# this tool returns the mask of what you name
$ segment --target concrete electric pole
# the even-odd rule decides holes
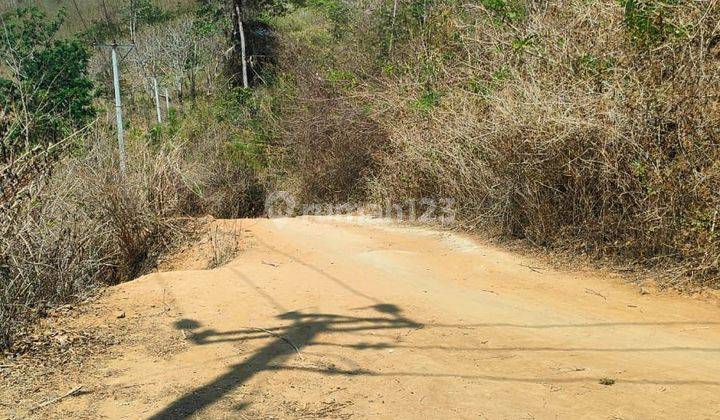
[[[120,90],[120,83],[119,64],[117,54],[117,49],[118,45],[114,44],[110,46],[111,48],[111,53],[113,69],[113,78],[115,99],[115,103],[117,127],[117,131],[119,150],[119,159],[120,171],[124,176],[126,169],[124,134],[123,120],[122,111],[122,106]]]
[[[242,72],[243,83],[243,87],[247,89],[249,87],[247,70],[246,49],[245,38],[242,20],[241,10],[239,5],[236,5],[237,18],[238,22],[238,27],[240,38],[241,50]]]
[[[152,78],[154,93],[154,95],[156,110],[158,124],[162,124],[162,117],[160,108],[159,95],[158,88],[157,79],[154,75]]]

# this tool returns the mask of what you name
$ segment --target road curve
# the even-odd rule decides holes
[[[123,327],[128,337],[112,355],[98,360],[93,371],[84,372],[94,391],[48,407],[56,414],[76,412],[113,418],[350,418],[716,418],[720,415],[720,308],[716,303],[660,293],[644,294],[620,276],[605,272],[561,271],[458,234],[396,225],[383,220],[306,218],[239,220],[246,249],[228,265],[210,271],[181,271],[152,274],[116,287],[99,303],[107,309],[100,322]],[[123,320],[112,315],[124,310]]]

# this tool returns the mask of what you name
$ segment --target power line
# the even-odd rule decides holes
[[[78,5],[77,4],[76,0],[72,0],[73,3],[76,11],[77,12],[82,24],[85,29],[86,32],[89,32],[89,30],[84,18],[83,17]]]
[[[135,46],[134,44],[130,45],[118,45],[115,39],[111,45],[104,44],[100,41],[95,33],[90,30],[81,12],[76,0],[71,0],[86,32],[90,37],[94,38],[96,47],[110,47],[111,51],[112,63],[110,64],[104,54],[101,54],[107,65],[112,68],[113,74],[113,79],[117,130],[119,153],[119,159],[120,171],[124,176],[126,168],[123,119],[120,86],[120,74],[119,69],[120,61],[126,57]],[[129,47],[127,53],[118,61],[117,47]],[[110,27],[110,20],[109,15],[105,1],[103,0],[103,6],[105,15],[105,19]]]
[[[72,2],[76,11],[85,30],[85,33],[89,34],[94,39],[96,47],[101,44],[100,40],[97,38],[96,34],[91,31],[90,30],[81,12],[76,0],[72,0]],[[107,66],[110,67],[111,65],[106,56],[101,55]]]
[[[85,32],[94,38],[96,44],[100,44],[99,40],[93,32],[91,32],[81,12],[76,0],[72,0],[72,2],[80,20],[85,30]]]

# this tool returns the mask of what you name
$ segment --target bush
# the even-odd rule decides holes
[[[87,73],[89,54],[83,43],[73,40],[53,40],[63,20],[62,14],[53,20],[47,20],[45,15],[34,8],[20,9],[0,15],[4,31],[0,46],[0,53],[5,61],[0,79],[0,104],[3,109],[2,116],[10,116],[0,128],[4,150],[0,151],[4,158],[11,150],[19,151],[40,143],[48,145],[60,140],[71,132],[84,126],[92,120],[95,114],[92,104],[92,84]]]
[[[408,103],[407,96],[428,97],[417,71],[385,77],[370,93],[370,103],[383,105],[382,122],[388,128],[393,146],[383,155],[380,174],[372,188],[377,199],[397,200],[426,195],[455,198],[462,222],[471,227],[489,228],[500,234],[527,239],[539,245],[590,253],[598,257],[616,257],[674,268],[672,273],[689,275],[698,283],[718,286],[720,278],[720,236],[717,228],[720,199],[712,191],[720,180],[719,98],[707,92],[720,92],[720,58],[708,41],[719,37],[717,25],[720,9],[707,5],[665,2],[622,2],[622,9],[603,2],[586,5],[571,0],[544,6],[525,2],[526,17],[521,24],[492,24],[493,14],[475,13],[452,2],[438,3],[428,12],[430,26],[465,29],[461,37],[435,30],[434,36],[399,43],[394,68],[421,68],[431,56],[438,70],[431,83],[443,99],[421,115],[407,111],[418,103]],[[516,40],[531,40],[518,49]]]
[[[454,198],[460,224],[509,237],[523,238],[537,245],[666,267],[677,277],[688,274],[697,284],[718,285],[720,278],[720,236],[717,225],[720,200],[713,190],[720,180],[719,98],[710,92],[720,92],[719,9],[708,4],[667,1],[586,2],[569,0],[553,3],[487,0],[474,5],[447,0],[401,3],[394,18],[387,2],[372,4],[362,19],[351,20],[348,29],[354,35],[320,43],[305,37],[298,20],[308,12],[299,11],[286,17],[294,26],[282,30],[280,72],[293,88],[275,112],[281,122],[272,169],[307,200],[342,200],[370,195],[370,200],[400,202],[417,197]],[[338,75],[353,74],[352,84],[340,79]]]
[[[34,8],[3,16],[6,28],[0,52],[13,54],[20,65],[9,79],[0,79],[0,100],[11,105],[0,112],[0,309],[0,348],[10,345],[13,339],[30,321],[55,304],[76,300],[97,286],[130,280],[154,267],[156,257],[185,230],[189,217],[210,214],[219,217],[236,217],[260,215],[265,194],[257,173],[265,164],[264,143],[267,136],[253,115],[252,96],[245,90],[223,92],[223,78],[218,75],[222,55],[210,54],[222,46],[219,26],[198,34],[198,47],[210,56],[192,65],[208,65],[203,74],[209,96],[193,101],[193,107],[170,113],[166,125],[142,124],[143,115],[126,106],[128,127],[126,133],[127,173],[119,173],[114,128],[90,121],[94,111],[89,107],[91,86],[86,74],[87,52],[77,41],[51,41],[61,21],[47,22]],[[143,31],[138,38],[180,28],[188,33],[195,33],[194,19],[178,19],[156,29]],[[160,59],[152,48],[145,50],[152,59]],[[215,85],[222,93],[212,97]],[[170,55],[183,52],[162,50]],[[68,135],[69,129],[78,130],[74,135]],[[22,94],[32,92],[37,98]],[[142,13],[154,10],[139,8]]]
[[[111,139],[100,135],[93,143],[87,145],[89,152],[79,157],[67,158],[57,166],[56,173],[43,184],[36,184],[28,199],[16,201],[14,207],[2,207],[0,250],[0,344],[8,345],[12,336],[30,320],[50,306],[75,299],[96,286],[131,279],[153,265],[153,259],[172,239],[182,226],[180,217],[193,211],[197,196],[188,181],[194,179],[193,168],[180,161],[178,150],[156,153],[141,144],[129,148],[127,177],[121,176],[118,171]]]
[[[645,47],[652,47],[666,40],[671,35],[678,35],[682,33],[681,29],[677,27],[673,24],[672,7],[680,2],[676,0],[665,1],[659,0],[619,0],[619,4],[624,8],[624,22],[633,40],[637,45]]]
[[[371,116],[364,104],[348,94],[357,88],[357,73],[362,74],[362,67],[356,66],[352,71],[344,69],[348,52],[341,51],[346,45],[328,42],[332,26],[323,24],[322,15],[314,9],[302,10],[284,17],[276,23],[282,35],[273,85],[255,93],[255,98],[261,98],[257,119],[269,134],[267,138],[268,167],[261,171],[267,189],[292,191],[301,204],[323,202],[341,203],[350,200],[364,200],[367,196],[367,182],[374,172],[377,154],[388,145],[386,132]],[[340,46],[339,50],[333,50],[333,46]]]
[[[213,99],[198,101],[195,106],[184,115],[170,141],[182,151],[182,159],[187,162],[192,162],[197,171],[194,179],[200,201],[196,204],[196,213],[212,215],[221,218],[251,217],[260,215],[264,209],[265,190],[258,174],[265,165],[264,144],[265,140],[262,128],[252,116],[254,107],[251,103],[249,92],[241,89],[227,91]]]

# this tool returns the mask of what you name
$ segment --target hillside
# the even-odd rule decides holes
[[[658,1],[566,1],[541,4],[505,1],[404,3],[371,3],[358,10],[338,2],[321,2],[316,10],[301,9],[277,20],[284,40],[280,80],[296,89],[280,113],[280,156],[292,169],[290,179],[279,183],[309,202],[356,200],[398,204],[423,197],[454,200],[457,222],[465,228],[528,241],[537,246],[627,263],[635,262],[667,271],[675,284],[688,283],[717,286],[720,264],[718,221],[719,148],[720,36],[717,25],[720,9],[714,2],[681,3]]]
[[[90,373],[94,405],[72,384],[55,376],[53,395],[70,388],[53,415],[164,416],[201,412],[230,415],[232,410],[300,417],[401,416],[414,411],[401,400],[416,383],[418,403],[431,400],[438,416],[518,417],[511,406],[524,406],[529,413],[608,416],[676,417],[681,411],[711,418],[716,412],[714,369],[717,301],[700,299],[720,288],[720,9],[717,1],[631,0],[478,0],[342,1],[163,0],[11,1],[0,7],[0,364],[13,404],[11,415],[25,416],[41,396],[23,397],[48,371],[37,363],[52,354],[60,375]],[[333,332],[337,319],[379,339],[373,323],[394,334],[374,343],[362,338],[328,344],[303,329]],[[209,373],[158,385],[142,375],[155,364],[193,376],[198,359],[207,359]],[[318,384],[275,398],[275,392],[321,374]],[[259,395],[250,409],[236,389],[239,382]],[[158,346],[127,356],[130,345],[159,340]],[[388,233],[374,225],[380,220],[408,230]],[[110,335],[93,323],[120,326],[132,326]],[[389,406],[366,391],[382,385]],[[77,322],[73,338],[52,328]],[[449,336],[432,325],[463,325]],[[423,338],[405,348],[399,344],[418,332]],[[417,374],[423,365],[437,368],[429,377]],[[118,72],[114,72],[109,44],[114,42]],[[126,398],[126,387],[143,391],[137,398]],[[116,293],[126,293],[131,303],[123,308]],[[103,346],[124,357],[104,358]],[[465,331],[466,321],[488,325]],[[344,225],[349,214],[360,226]],[[228,225],[253,225],[239,232]]]
[[[19,7],[36,7],[51,17],[63,11],[67,14],[61,34],[68,36],[83,32],[99,23],[115,20],[132,8],[138,9],[139,5],[150,6],[156,11],[174,12],[186,10],[193,5],[195,0],[75,0],[8,0],[0,4],[0,13],[6,12]]]

